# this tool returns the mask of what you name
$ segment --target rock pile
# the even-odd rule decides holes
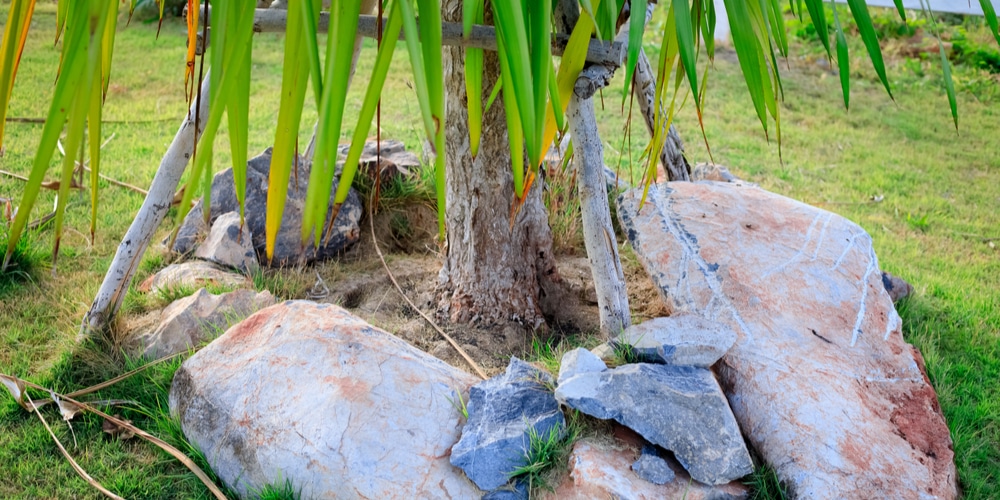
[[[359,222],[362,210],[361,200],[353,188],[342,206],[332,227],[324,232],[319,249],[301,243],[301,223],[311,165],[301,160],[296,162],[288,181],[288,190],[273,259],[269,264],[276,267],[310,262],[337,254],[357,241],[360,236]],[[205,231],[225,235],[227,239],[235,239],[236,234],[230,235],[231,221],[224,222],[225,227],[217,230],[213,227],[223,215],[240,210],[236,194],[232,168],[216,173],[212,183],[209,222],[212,229],[206,228],[203,219],[203,202],[199,201],[184,219],[171,250],[183,254],[194,251],[205,236]],[[271,149],[267,148],[261,155],[248,160],[244,227],[249,233],[252,246],[258,257],[265,255],[265,223],[271,159]],[[327,210],[333,207],[333,192]]]

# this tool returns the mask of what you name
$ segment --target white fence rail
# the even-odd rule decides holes
[[[935,12],[976,15],[983,16],[983,10],[979,0],[929,0],[930,9]],[[717,13],[716,40],[729,42],[730,30],[723,0],[714,0]],[[882,7],[895,8],[894,0],[867,0],[867,4],[871,7]],[[904,8],[917,10],[921,9],[921,0],[903,0]],[[991,0],[995,10],[1000,12],[1000,0]],[[839,3],[846,3],[846,0],[833,0]]]

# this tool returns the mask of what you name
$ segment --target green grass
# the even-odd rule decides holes
[[[871,232],[882,268],[911,281],[917,293],[899,306],[906,338],[921,349],[954,439],[959,477],[967,499],[1000,498],[1000,252],[1000,151],[1000,93],[995,75],[955,67],[961,128],[956,133],[933,59],[889,57],[889,76],[897,101],[887,98],[857,41],[852,39],[852,108],[843,110],[838,77],[829,71],[814,42],[792,39],[792,57],[782,69],[786,100],[781,109],[783,163],[774,142],[766,143],[732,53],[721,51],[710,78],[704,129],[716,161],[765,188],[840,213]],[[96,242],[90,244],[88,193],[74,191],[55,277],[50,276],[51,229],[44,227],[24,243],[28,278],[0,287],[0,370],[63,390],[81,388],[126,372],[132,364],[107,354],[107,347],[74,343],[78,328],[120,240],[142,201],[141,195],[104,183]],[[105,137],[115,136],[103,150],[103,174],[146,188],[187,107],[183,99],[184,25],[168,19],[157,41],[154,25],[121,25],[105,116]],[[69,450],[99,482],[128,498],[200,498],[207,493],[192,475],[160,451],[135,440],[121,442],[103,437],[98,419],[84,415],[73,422],[80,448]],[[62,458],[38,421],[7,398],[0,399],[0,498],[99,498]],[[53,45],[54,7],[39,3],[11,101],[9,117],[36,118],[46,115],[59,52]],[[261,34],[255,38],[250,127],[250,155],[272,143],[280,85],[282,36]],[[164,365],[99,395],[138,400],[139,407],[119,411],[140,426],[183,447],[176,424],[165,417],[166,391],[172,372]],[[421,152],[423,135],[403,48],[387,82],[382,121],[382,137],[402,140],[411,151]],[[620,76],[596,103],[608,166],[622,165],[621,177],[638,183],[642,148],[648,140],[641,126],[623,149]],[[42,125],[9,122],[0,169],[24,175],[28,172]],[[562,219],[553,218],[560,246],[578,249],[580,240],[570,173],[546,194]],[[280,298],[301,297],[315,278],[308,273],[267,271],[253,278],[256,289],[268,288]],[[691,163],[709,160],[690,104],[677,117]],[[154,245],[142,264],[138,281],[169,262]],[[0,175],[0,198],[19,199],[23,182]],[[139,313],[155,305],[141,294],[128,293],[125,312]],[[226,130],[215,147],[215,169],[229,166]],[[422,186],[391,186],[386,201],[413,196]],[[51,409],[46,413],[63,443],[73,442],[68,430]],[[358,84],[349,92],[348,115],[354,117],[363,96]],[[52,207],[53,193],[45,192],[31,218],[42,217]],[[299,143],[307,142],[316,110],[307,107]],[[359,84],[371,71],[371,58],[360,57]],[[969,25],[967,38],[981,41],[981,28]],[[655,61],[656,40],[648,38],[646,52]],[[174,226],[172,219],[162,226],[157,242]],[[554,361],[561,347],[548,345]],[[350,119],[341,139],[352,134]],[[5,19],[7,6],[0,6],[0,20]]]

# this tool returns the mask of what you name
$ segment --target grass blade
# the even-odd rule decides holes
[[[189,106],[191,101],[195,87],[198,83],[195,71],[195,66],[197,43],[197,35],[199,27],[198,19],[201,9],[198,0],[187,0],[187,16],[186,20],[187,30],[187,44],[185,78],[185,92]]]
[[[0,151],[2,151],[3,145],[4,130],[9,102],[20,60],[34,8],[34,0],[13,0],[11,3],[0,49],[0,97],[3,101],[0,107]]]
[[[311,30],[313,41],[315,38],[316,26],[307,24],[304,8],[312,6],[313,0],[292,2],[288,6],[288,20],[285,39],[284,60],[297,62],[283,65],[281,93],[274,144],[272,151],[265,224],[266,256],[269,261],[273,256],[287,196],[288,184],[292,169],[297,159],[292,160],[296,150],[301,122],[301,117],[310,74],[315,71],[315,77],[319,79],[318,58],[314,69],[311,65],[311,53],[304,48],[309,45],[310,36],[306,33]],[[317,52],[314,45],[312,52]]]
[[[882,83],[890,97],[893,98],[891,89],[888,82],[881,50],[875,30],[864,0],[847,0],[849,6],[859,30],[860,34],[872,61],[873,66]]]
[[[51,428],[31,399],[29,395],[25,394],[34,412],[41,422],[55,443],[62,454],[69,462],[71,466],[78,475],[93,487],[109,498],[117,500],[124,500],[123,498],[113,493],[104,487],[92,477],[75,461],[55,435]]]

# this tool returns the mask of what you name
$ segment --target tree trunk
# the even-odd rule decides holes
[[[574,145],[574,163],[577,173],[578,187],[583,225],[584,239],[598,300],[601,331],[605,338],[613,338],[630,326],[631,322],[627,291],[618,253],[616,238],[612,224],[608,200],[607,183],[604,171],[603,150],[596,123],[592,98],[588,94],[584,97],[574,93],[569,102],[566,116]]]
[[[484,116],[479,156],[472,159],[469,146],[464,75],[464,48],[444,47],[444,62],[446,97],[446,157],[447,161],[446,204],[447,251],[439,279],[442,310],[452,322],[471,322],[486,325],[516,321],[530,327],[539,327],[544,321],[541,306],[544,290],[559,280],[551,248],[552,239],[546,210],[541,198],[542,177],[536,181],[512,227],[510,223],[510,211],[514,198],[513,181],[503,102],[497,100]],[[495,52],[487,51],[484,58],[484,89],[490,89],[501,73]],[[442,9],[445,21],[461,22],[462,0],[444,0]],[[486,101],[487,95],[472,97]],[[487,22],[491,16],[487,8]]]
[[[82,333],[105,331],[119,309],[145,251],[155,232],[168,212],[176,189],[189,160],[195,142],[200,136],[208,116],[209,88],[209,76],[206,71],[201,87],[201,98],[192,102],[190,109],[163,158],[151,184],[149,191],[133,222],[121,242],[97,295],[83,321]],[[195,124],[196,115],[199,122],[197,128]]]

